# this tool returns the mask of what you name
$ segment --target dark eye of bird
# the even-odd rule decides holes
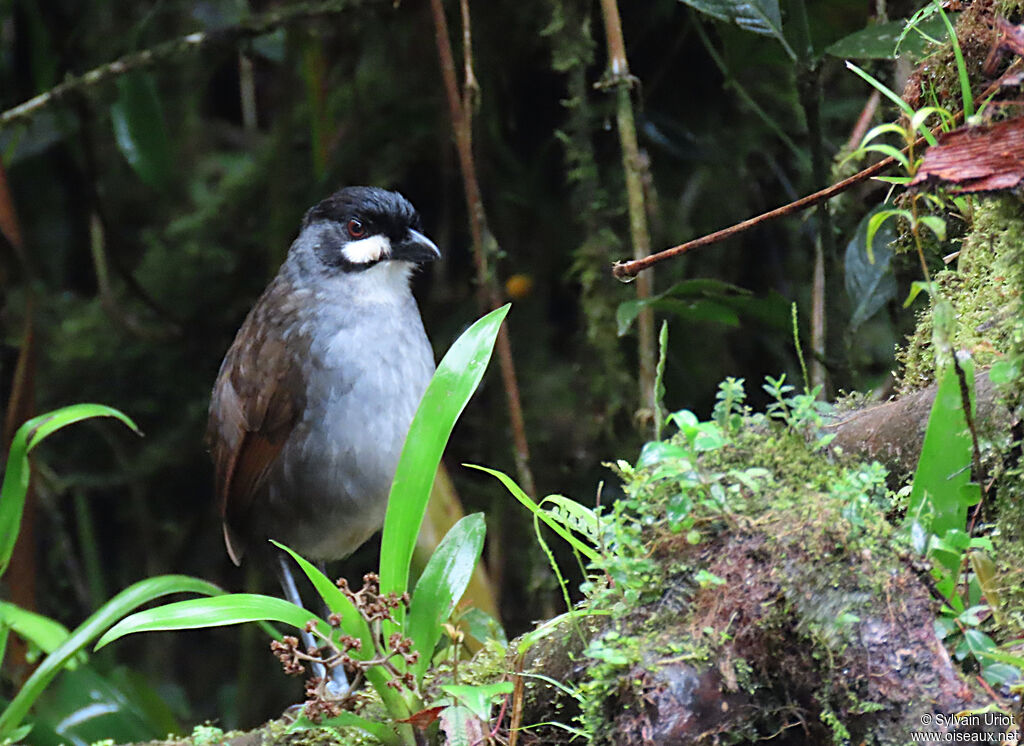
[[[354,239],[360,239],[366,236],[366,229],[363,223],[359,219],[353,218],[348,221],[347,226],[347,230],[350,236]]]

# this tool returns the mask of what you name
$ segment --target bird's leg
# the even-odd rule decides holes
[[[285,598],[300,608],[304,609],[298,587],[295,583],[295,578],[284,554],[278,554],[278,578],[285,593]],[[331,695],[340,699],[348,693],[348,680],[345,676],[345,669],[341,666],[335,666],[331,671],[331,680],[327,686]],[[302,639],[302,644],[307,651],[318,648],[312,634],[304,629],[299,632]],[[313,675],[318,676],[324,679],[327,675],[327,669],[323,663],[312,663]],[[338,686],[338,672],[343,686]]]
[[[331,692],[336,694],[339,698],[347,695],[350,689],[350,683],[345,672],[343,665],[339,664],[330,670],[330,681],[328,684],[328,688]],[[325,618],[329,618],[332,612],[323,599],[321,599]],[[321,561],[316,563],[316,567],[326,576],[328,577],[325,563]]]

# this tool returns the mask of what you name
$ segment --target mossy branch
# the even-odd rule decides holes
[[[152,67],[207,48],[233,45],[241,40],[261,36],[282,27],[320,17],[342,13],[364,4],[365,0],[323,0],[322,2],[293,4],[267,13],[255,15],[232,26],[194,33],[159,44],[151,48],[131,53],[79,75],[69,75],[58,85],[0,114],[0,129],[28,118],[62,100],[137,69]]]

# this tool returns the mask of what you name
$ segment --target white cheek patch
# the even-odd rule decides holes
[[[390,256],[391,246],[389,239],[382,235],[376,235],[367,238],[351,241],[344,246],[342,253],[347,260],[354,264],[368,264]]]

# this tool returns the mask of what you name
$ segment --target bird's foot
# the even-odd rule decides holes
[[[351,692],[351,688],[343,667],[339,665],[330,670],[329,677],[325,685],[325,692],[328,698],[335,700],[342,700],[349,696]]]

